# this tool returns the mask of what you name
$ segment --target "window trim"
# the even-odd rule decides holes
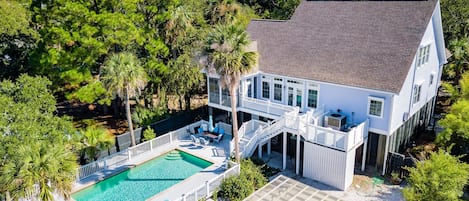
[[[262,99],[270,99],[270,82],[267,80],[262,80],[261,83],[261,95]],[[267,97],[264,96],[264,83],[267,83],[266,88],[267,86]]]
[[[320,93],[319,89],[319,85],[314,83],[308,83],[306,90],[306,107],[309,108],[315,109],[319,107],[319,93]],[[311,107],[309,107],[309,91],[311,90],[315,90],[316,92],[316,106],[315,108]]]
[[[370,97],[369,95],[368,100],[367,115],[370,116],[378,118],[383,118],[384,114],[384,109],[385,99],[383,98],[371,96]],[[381,105],[380,114],[378,117],[377,115],[369,113],[372,111],[370,109],[371,105],[371,101],[377,101],[381,102]]]
[[[416,83],[418,84],[414,84],[414,86],[412,94],[412,104],[414,105],[420,102],[421,98],[422,87],[422,83]],[[416,95],[417,90],[418,92]],[[417,101],[416,99],[417,96]]]
[[[426,42],[428,43],[425,43],[420,46],[419,47],[417,51],[415,63],[417,68],[419,68],[423,66],[428,63],[429,59],[430,52],[431,46],[431,42]]]
[[[434,84],[435,80],[435,74],[433,71],[431,74],[430,72],[429,85],[430,86],[432,86]]]
[[[283,78],[275,77],[273,79],[272,85],[273,91],[272,100],[279,103],[282,103],[283,99],[283,93],[284,95],[283,88],[284,90]],[[279,85],[280,87],[281,88],[277,88],[278,89],[280,90],[280,100],[277,100],[276,97],[276,93],[275,95],[276,91],[276,85]]]

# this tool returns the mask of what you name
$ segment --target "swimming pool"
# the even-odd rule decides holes
[[[175,150],[151,160],[143,164],[102,181],[71,195],[77,201],[94,201],[139,200],[145,200],[159,193],[181,181],[210,166],[212,163],[182,151]]]

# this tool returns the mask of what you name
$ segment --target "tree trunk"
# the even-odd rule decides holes
[[[135,146],[136,145],[135,141],[135,137],[134,133],[133,128],[131,117],[130,107],[129,98],[128,90],[128,86],[126,86],[126,92],[125,101],[126,113],[128,124],[129,129],[131,138],[131,146]]]
[[[187,111],[191,110],[191,97],[190,93],[186,93],[184,97],[185,99],[186,108],[184,109]]]
[[[183,111],[183,97],[179,92],[178,94],[178,98],[180,111]]]
[[[11,201],[12,200],[11,197],[10,192],[8,191],[5,192],[5,197],[6,201]]]
[[[238,106],[236,105],[237,101],[236,92],[236,87],[237,89],[235,82],[234,84],[230,84],[230,91],[231,101],[232,121],[232,129],[235,142],[235,157],[236,161],[238,164],[240,163],[239,146],[238,125],[236,108]]]

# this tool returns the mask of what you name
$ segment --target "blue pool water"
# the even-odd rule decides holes
[[[116,175],[82,190],[76,193],[72,194],[72,198],[78,201],[112,201],[145,200],[159,193],[181,181],[189,177],[211,165],[212,163],[181,151],[175,150],[154,159],[136,167]]]

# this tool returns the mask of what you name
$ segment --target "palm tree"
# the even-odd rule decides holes
[[[164,30],[165,42],[169,45],[171,50],[172,58],[175,59],[179,56],[178,51],[193,38],[193,33],[195,29],[193,25],[195,17],[195,13],[183,6],[179,6],[168,11],[168,19],[165,24]]]
[[[139,62],[136,56],[131,53],[124,52],[111,55],[105,63],[102,69],[101,75],[101,79],[103,84],[105,88],[112,92],[121,98],[125,98],[126,114],[129,129],[131,136],[131,146],[135,146],[135,137],[131,117],[130,106],[129,99],[139,94],[146,84],[147,76],[144,68],[140,66]]]
[[[256,52],[248,52],[247,47],[250,42],[247,33],[240,27],[233,24],[222,24],[216,26],[214,30],[209,34],[205,50],[205,54],[207,58],[207,68],[215,70],[220,77],[222,87],[228,87],[231,98],[232,124],[235,143],[235,156],[238,163],[240,162],[239,155],[239,150],[238,127],[236,108],[237,98],[237,92],[242,74],[248,72],[256,64],[257,54]]]
[[[115,139],[113,135],[107,132],[107,130],[103,128],[92,126],[88,126],[85,130],[81,131],[83,137],[82,141],[85,147],[83,149],[83,156],[86,155],[92,160],[95,161],[99,156],[99,152],[105,149],[107,149],[114,145],[115,141]]]
[[[63,146],[57,145],[52,145],[48,143],[42,143],[38,141],[33,141],[18,146],[16,153],[9,162],[4,165],[0,173],[0,182],[1,190],[6,192],[7,199],[16,200],[22,199],[33,200],[43,200],[47,201],[54,200],[53,193],[56,193],[67,200],[70,198],[73,183],[76,178],[76,173],[78,166],[76,162],[76,158],[74,153]]]

